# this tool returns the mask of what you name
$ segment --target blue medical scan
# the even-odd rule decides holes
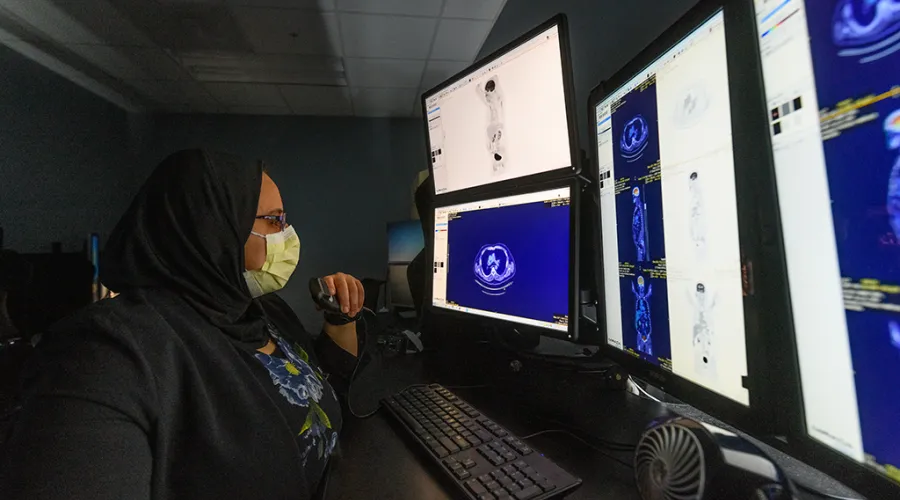
[[[475,259],[474,272],[476,283],[483,288],[482,292],[488,295],[496,296],[505,294],[507,289],[512,285],[516,272],[516,265],[510,249],[501,243],[490,245],[484,245],[479,251]]]
[[[569,307],[570,260],[570,206],[539,202],[462,212],[451,217],[448,223],[447,301],[462,307],[548,322],[557,322],[558,317],[568,317]]]
[[[832,35],[834,44],[841,49],[837,54],[842,57],[852,57],[858,59],[860,63],[871,63],[889,56],[900,49],[900,0],[840,0],[835,7],[832,23]]]
[[[646,284],[643,276],[638,276],[636,280],[632,285],[632,293],[635,298],[635,310],[634,323],[637,334],[636,341],[637,351],[651,356],[653,355],[652,340],[652,323],[649,299],[652,295],[652,285]],[[635,289],[635,282],[637,286]]]
[[[632,200],[634,207],[632,219],[632,236],[636,252],[636,261],[641,262],[650,260],[647,253],[647,229],[645,219],[645,210],[646,206],[641,195],[641,189],[635,186],[632,190]]]
[[[900,321],[900,186],[900,17],[900,0],[811,0],[806,2],[808,26],[829,188],[840,272],[847,291],[870,290],[871,294],[845,293],[846,315],[864,448],[878,464],[900,466],[900,433],[896,432],[896,419],[900,412],[900,385],[884,382],[900,379],[897,345]]]
[[[612,127],[614,144],[618,145],[619,154],[613,156],[613,168],[616,181],[616,223],[623,333],[623,347],[633,355],[671,370],[671,352],[669,335],[662,194],[660,152],[658,129],[658,107],[655,76],[636,86],[612,105]]]
[[[634,162],[640,160],[644,152],[647,148],[650,137],[649,127],[647,122],[639,113],[629,121],[625,126],[619,143],[620,147],[620,153],[627,162]]]

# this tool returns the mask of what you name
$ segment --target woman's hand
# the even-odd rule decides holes
[[[329,290],[329,294],[336,297],[343,313],[348,316],[353,317],[357,316],[364,306],[365,292],[362,283],[357,279],[350,275],[343,273],[337,273],[325,277],[324,280]]]
[[[336,297],[344,314],[351,317],[356,317],[364,306],[365,293],[361,282],[352,276],[342,273],[337,273],[324,278],[330,294]],[[332,325],[326,321],[323,327],[324,332],[340,347],[354,356],[358,356],[358,343],[356,323],[352,322],[344,325]]]

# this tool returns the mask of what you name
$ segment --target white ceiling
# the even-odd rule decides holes
[[[420,94],[472,63],[507,0],[0,0],[0,41],[126,109],[156,112],[262,114],[269,115],[418,116]]]

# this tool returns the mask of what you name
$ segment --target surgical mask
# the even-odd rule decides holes
[[[250,234],[266,239],[266,261],[260,270],[247,270],[243,274],[252,297],[256,298],[282,289],[286,284],[298,265],[300,252],[300,240],[292,226],[287,226],[283,231],[266,235],[253,232]]]

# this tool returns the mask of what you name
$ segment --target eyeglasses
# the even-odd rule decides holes
[[[266,215],[256,216],[256,219],[266,220],[267,221],[274,226],[279,228],[280,231],[284,231],[287,225],[286,220],[286,213],[282,213],[279,215]]]

